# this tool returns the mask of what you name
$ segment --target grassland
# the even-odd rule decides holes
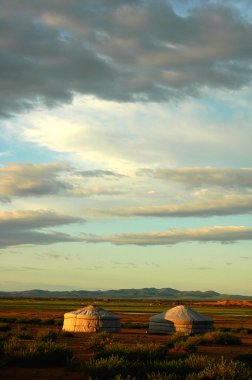
[[[125,379],[130,380],[135,378],[163,380],[170,379],[204,379],[203,375],[211,369],[206,363],[212,360],[212,366],[217,372],[208,379],[239,379],[238,374],[250,373],[248,368],[239,367],[236,361],[237,357],[245,357],[250,364],[252,357],[252,312],[252,307],[232,306],[217,305],[212,303],[190,303],[192,308],[213,318],[216,328],[234,335],[238,340],[232,338],[232,336],[217,334],[219,341],[213,337],[202,339],[195,338],[169,343],[171,337],[146,334],[150,316],[175,306],[174,301],[103,300],[27,299],[0,299],[0,340],[5,348],[5,361],[0,359],[0,376],[9,380],[48,379],[54,380],[59,379],[82,380],[99,378],[104,380],[112,378],[119,380]],[[108,336],[104,336],[97,334],[63,334],[61,330],[65,312],[86,306],[88,303],[96,304],[120,316],[123,328],[122,333]],[[42,363],[46,363],[45,354],[48,358],[48,349],[56,351],[51,355],[64,355],[72,351],[73,359],[66,361],[59,359],[59,363],[64,363],[63,369],[52,365],[47,368],[39,368],[39,360],[36,368],[24,368],[18,354],[20,346],[22,354],[26,356],[26,363],[32,363],[28,353],[32,351],[34,355],[42,350]],[[155,348],[162,353],[161,357],[152,360],[146,352],[150,347]],[[224,365],[231,368],[236,377],[228,377],[227,372],[224,376],[219,377]],[[175,368],[173,375],[165,376],[169,368]],[[134,364],[126,356],[131,355],[135,356]],[[191,349],[195,352],[197,357],[191,357]],[[11,351],[15,352],[16,358],[12,358]],[[193,364],[198,368],[194,374]],[[232,345],[227,343],[232,341],[236,343]],[[108,377],[110,372],[115,377]],[[19,366],[13,364],[16,360]],[[242,344],[236,344],[240,340]]]

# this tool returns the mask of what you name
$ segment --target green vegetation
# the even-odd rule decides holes
[[[163,300],[159,302],[151,300],[129,300],[79,299],[6,299],[2,298],[0,301],[0,310],[17,310],[50,311],[58,311],[65,312],[86,306],[88,303],[102,307],[111,312],[140,313],[158,313],[177,305],[175,301]],[[199,312],[209,316],[222,316],[242,318],[248,316],[252,316],[252,308],[250,307],[229,306],[229,307],[224,306],[198,305],[193,308]],[[43,323],[52,324],[52,320],[48,318],[48,319],[38,321],[38,320],[23,318],[24,322],[23,323]],[[8,323],[15,322],[16,318],[10,317],[0,318],[0,322],[4,322]],[[21,323],[21,319],[18,321]]]
[[[210,345],[214,344],[229,345],[241,345],[242,343],[239,337],[238,337],[234,334],[230,332],[214,331],[210,332],[208,332],[202,335],[189,337],[187,340],[188,344],[195,345]]]
[[[2,351],[2,355],[4,360],[4,364],[7,365],[23,367],[37,367],[60,366],[65,366],[72,357],[73,355],[71,351],[64,346],[51,341],[41,342],[42,341],[37,342],[25,343],[19,340],[15,336],[3,343]]]
[[[43,330],[40,330],[37,336],[37,339],[40,341],[44,342],[51,341],[55,342],[57,338],[57,333],[54,331],[45,329],[41,329]]]
[[[168,379],[178,380],[182,379],[191,380],[237,380],[252,379],[252,373],[248,366],[242,362],[222,359],[215,359],[204,356],[195,355],[195,354],[174,359],[174,357],[165,354],[164,347],[152,347],[141,345],[137,347],[112,345],[112,347],[103,347],[102,351],[96,354],[95,358],[82,364],[82,369],[93,379],[108,379],[112,380],[129,379],[167,380]]]

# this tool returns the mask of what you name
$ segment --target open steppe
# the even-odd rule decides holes
[[[72,350],[77,362],[85,362],[94,356],[96,348],[89,345],[95,334],[77,334],[67,337],[61,334],[63,319],[65,312],[83,307],[89,304],[95,304],[119,316],[123,327],[121,333],[113,335],[113,341],[133,346],[140,343],[154,344],[164,344],[167,340],[167,336],[161,335],[151,335],[147,333],[149,317],[179,304],[180,302],[170,302],[166,300],[155,301],[147,300],[74,300],[8,299],[0,299],[0,324],[6,323],[11,326],[11,333],[17,333],[21,331],[29,331],[33,336],[37,336],[41,331],[46,329],[57,333],[57,343],[62,343]],[[211,357],[223,357],[231,360],[241,354],[252,352],[252,333],[248,330],[252,328],[252,306],[246,303],[212,302],[185,302],[200,313],[210,316],[214,321],[216,329],[222,329],[234,331],[241,340],[243,345],[208,345],[197,346],[197,353],[207,355]],[[7,380],[42,379],[62,380],[67,379],[89,379],[84,373],[68,368],[21,368],[9,366],[5,366],[0,369],[0,377]],[[174,357],[184,352],[173,352]],[[0,333],[7,336],[10,332]]]

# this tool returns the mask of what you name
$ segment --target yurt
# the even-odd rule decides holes
[[[213,329],[213,323],[212,319],[204,315],[203,315],[188,307],[183,305],[179,305],[169,310],[157,315],[151,317],[149,324],[149,333],[154,334],[171,334],[179,332],[186,335],[195,334],[200,334],[204,333]]]
[[[88,306],[78,310],[70,312],[64,314],[64,318],[63,331],[76,332],[100,332],[104,331],[107,332],[116,333],[120,332],[121,325],[118,317],[110,313],[99,307],[88,305]]]

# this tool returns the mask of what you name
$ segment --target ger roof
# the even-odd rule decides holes
[[[187,306],[183,305],[179,305],[169,310],[159,314],[152,317],[151,316],[151,320],[160,320],[181,321],[203,321],[208,322],[212,321],[212,319],[206,316],[199,313]]]
[[[85,307],[77,310],[66,313],[65,315],[69,315],[82,316],[91,317],[117,319],[119,318],[113,314],[110,313],[99,307],[93,306],[94,305],[89,305]]]

